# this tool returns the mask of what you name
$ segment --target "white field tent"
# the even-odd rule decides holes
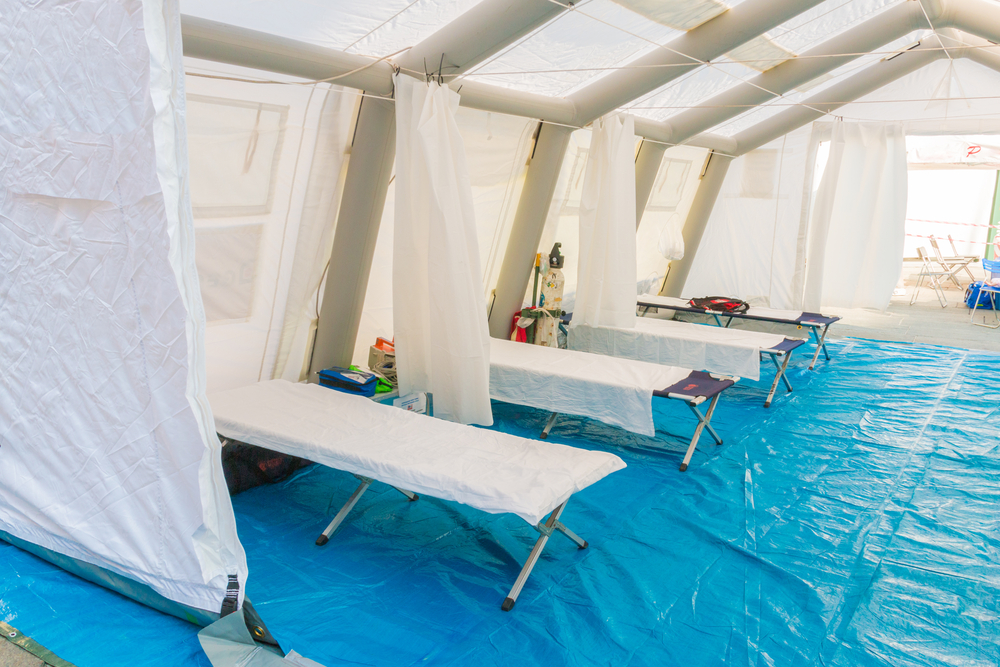
[[[905,137],[976,136],[984,143],[1000,131],[1000,5],[996,0],[398,0],[151,0],[24,3],[0,0],[0,35],[7,53],[0,69],[0,366],[0,537],[165,610],[206,623],[218,616],[228,595],[241,604],[248,574],[220,464],[220,445],[205,394],[276,378],[313,381],[319,369],[365,362],[377,336],[393,337],[394,73],[444,82],[461,98],[456,119],[464,144],[491,336],[508,338],[513,314],[523,305],[535,256],[563,242],[568,310],[577,284],[579,214],[592,122],[614,111],[635,119],[636,288],[672,296],[728,294],[780,309],[817,309],[826,305],[875,307],[900,274],[907,163],[949,163],[906,148]],[[879,190],[846,208],[850,176],[879,173]],[[851,270],[850,294],[822,271]]]

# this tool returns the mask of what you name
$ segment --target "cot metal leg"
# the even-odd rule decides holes
[[[821,335],[816,327],[812,328],[812,334],[816,341],[816,349],[808,368],[809,370],[813,370],[821,350],[824,354],[826,360],[830,361],[830,356],[825,345],[825,340],[830,325],[828,323],[823,329]]]
[[[328,542],[330,537],[336,530],[356,504],[360,498],[373,482],[372,478],[357,476],[362,482],[353,493],[331,522],[318,538],[315,542],[317,546],[323,546]]]
[[[539,537],[531,551],[510,592],[501,605],[502,611],[509,611],[514,607],[516,600],[553,531],[558,530],[562,531],[582,548],[586,547],[586,541],[580,546],[580,538],[564,527],[558,529],[556,525],[562,526],[558,519],[566,505],[567,500],[554,509],[545,523],[540,523],[535,527],[540,533]]]
[[[418,500],[419,496],[416,494],[400,488],[398,487],[391,487],[406,497],[411,502]]]
[[[553,528],[561,532],[572,541],[576,544],[579,549],[585,549],[589,546],[588,542],[579,536],[561,522],[557,520],[553,525]]]
[[[783,362],[779,363],[775,355],[769,355],[777,369],[775,377],[764,405],[766,407],[770,406],[780,379],[784,383],[788,392],[792,392],[792,387],[785,374],[789,362],[791,357],[791,351],[785,353]]]
[[[688,467],[703,429],[707,429],[709,433],[716,443],[722,445],[722,440],[715,431],[710,424],[711,419],[718,401],[722,393],[715,395],[711,400],[709,407],[705,415],[700,412],[696,405],[689,403],[688,405],[699,421],[680,468],[680,472],[685,472]]]
[[[724,328],[726,328],[722,323],[720,318],[718,314],[714,312],[711,312],[712,315],[715,321],[717,326]]]
[[[559,414],[560,413],[552,413],[547,422],[540,436],[541,439],[547,439],[550,431],[553,427]]]

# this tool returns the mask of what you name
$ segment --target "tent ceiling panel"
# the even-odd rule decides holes
[[[380,57],[418,43],[461,14],[478,4],[482,0],[381,0],[375,3],[368,0],[256,0],[180,0],[182,13],[336,49]]]
[[[475,71],[469,78],[496,85],[553,96],[563,96],[610,73],[608,69],[618,67],[674,38],[680,31],[651,21],[609,0],[591,0],[579,4],[572,10],[539,29]]]
[[[691,107],[699,106],[715,95],[728,91],[754,78],[759,72],[769,70],[794,55],[845,32],[862,21],[872,18],[892,7],[904,4],[908,0],[826,0],[815,7],[787,21],[764,36],[760,36],[729,52],[725,59],[713,63],[712,68],[702,68],[687,76],[674,81],[632,105],[631,110],[635,113],[659,120],[667,120]]]
[[[714,133],[730,137],[792,106],[803,103],[809,96],[816,95],[883,60],[888,52],[900,51],[914,44],[930,32],[925,30],[913,32],[888,44],[878,52],[863,56],[834,70],[823,77],[782,96],[750,109],[713,129]]]
[[[660,0],[615,0],[621,5],[653,21],[678,30],[690,30],[702,24],[727,10],[730,6],[717,0],[688,0],[684,2],[669,2],[665,3]]]
[[[769,33],[771,38],[786,48],[795,52],[801,52],[846,30],[852,26],[892,6],[902,4],[908,0],[825,0],[824,2],[798,16],[791,19]]]
[[[629,111],[637,115],[663,121],[689,108],[697,106],[724,91],[757,74],[757,71],[745,65],[727,60],[723,60],[706,67],[702,67],[662,88],[652,95],[645,98],[628,107]]]

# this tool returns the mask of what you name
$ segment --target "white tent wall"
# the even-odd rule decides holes
[[[495,285],[509,236],[515,208],[523,185],[526,163],[532,147],[532,134],[537,125],[537,121],[459,107],[456,118],[465,148],[473,197],[485,296],[489,295]],[[392,297],[392,271],[395,185],[392,181],[389,188],[380,227],[360,325],[353,358],[354,363],[363,367],[367,365],[369,349],[378,337],[393,338]]]
[[[188,178],[179,12],[173,1],[124,2],[0,4],[11,46],[0,74],[0,155],[0,256],[3,262],[0,343],[4,380],[0,385],[0,534],[65,567],[171,613],[203,622],[220,613],[231,577],[238,579],[240,602],[248,572],[221,468],[220,446],[205,396],[204,315],[198,286]]]
[[[326,85],[299,85],[296,79],[231,66],[186,59],[192,200],[196,226],[198,267],[208,326],[206,333],[209,391],[220,391],[283,375],[298,380],[309,333],[308,309],[328,260],[358,92]],[[282,81],[269,84],[249,81]],[[297,358],[289,358],[294,347]]]
[[[737,296],[751,303],[782,309],[797,308],[801,300],[805,247],[811,179],[811,166],[815,160],[811,139],[812,127],[807,126],[735,159],[730,166],[682,292],[682,296],[728,295]]]

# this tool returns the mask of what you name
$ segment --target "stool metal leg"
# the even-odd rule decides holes
[[[775,355],[770,355],[777,369],[776,375],[764,404],[765,407],[769,407],[776,391],[779,381],[783,379],[789,393],[793,390],[790,383],[785,376],[785,371],[790,360],[791,352],[787,352],[783,354],[785,358],[783,363],[779,364]]]
[[[722,445],[722,440],[714,430],[709,423],[721,394],[716,394],[712,399],[705,415],[701,414],[696,405],[688,403],[688,406],[699,419],[699,423],[690,442],[684,458],[680,467],[680,472],[685,472],[688,467],[703,429],[707,429],[717,444]]]
[[[817,327],[812,328],[812,334],[816,341],[816,349],[808,368],[809,370],[813,370],[821,349],[823,352],[826,360],[830,361],[830,356],[825,345],[825,339],[830,326],[828,323],[823,329],[822,334],[820,334]]]

